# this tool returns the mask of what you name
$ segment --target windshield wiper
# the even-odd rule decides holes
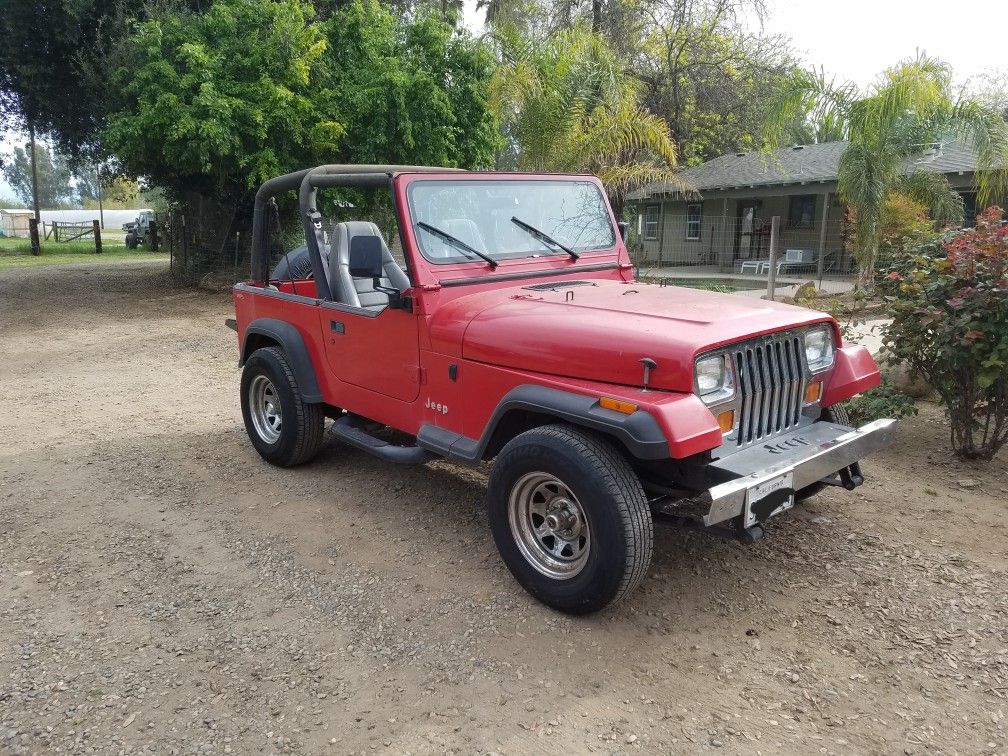
[[[443,230],[422,221],[418,221],[415,225],[439,237],[445,241],[459,249],[469,252],[486,261],[493,270],[497,267],[498,262],[490,256],[475,249],[460,239]]]
[[[570,248],[555,239],[544,232],[525,222],[513,215],[511,222],[548,244],[552,244],[568,254],[573,260],[579,260],[579,255]]]

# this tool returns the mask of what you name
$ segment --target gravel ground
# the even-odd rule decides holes
[[[517,587],[499,560],[486,527],[485,472],[436,462],[419,468],[389,467],[354,449],[332,444],[309,466],[290,471],[266,467],[246,441],[237,401],[238,372],[228,296],[172,288],[160,264],[124,264],[9,271],[0,276],[0,375],[5,411],[0,414],[0,752],[319,753],[906,753],[1005,754],[1008,701],[1008,467],[1005,456],[976,469],[947,458],[945,422],[931,407],[901,427],[899,444],[864,465],[869,482],[853,494],[833,489],[771,524],[763,541],[747,546],[659,525],[651,575],[629,601],[595,617],[573,619],[544,609]]]

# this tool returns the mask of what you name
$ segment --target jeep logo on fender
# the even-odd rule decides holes
[[[448,408],[446,404],[437,403],[433,402],[429,397],[425,403],[425,407],[429,409],[441,414],[446,415],[448,411]]]
[[[809,441],[800,435],[775,444],[765,444],[763,448],[774,454],[781,454],[792,448],[809,445]]]

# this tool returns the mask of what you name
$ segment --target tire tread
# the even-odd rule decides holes
[[[532,442],[534,437],[551,437],[554,441],[576,453],[584,462],[593,467],[598,478],[606,482],[608,496],[617,503],[616,511],[629,538],[625,538],[627,547],[620,584],[608,604],[620,603],[644,581],[651,561],[653,550],[653,523],[649,506],[640,481],[627,461],[606,439],[575,426],[554,424],[534,428],[515,437],[502,450],[500,456],[504,456],[510,447]]]

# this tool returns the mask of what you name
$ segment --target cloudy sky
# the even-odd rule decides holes
[[[821,67],[839,80],[850,80],[862,87],[868,86],[883,69],[922,50],[952,65],[958,83],[997,69],[1008,70],[1008,57],[1004,53],[1008,36],[1008,4],[1002,0],[965,1],[957,4],[939,3],[929,0],[845,0],[841,3],[801,2],[781,0],[768,0],[769,15],[764,22],[765,32],[784,34],[792,39],[794,47],[809,65]],[[475,11],[476,0],[465,0],[465,23],[476,32],[482,24],[482,14]],[[0,151],[8,152],[14,136],[10,135],[0,143]],[[0,196],[13,196],[9,187],[0,177]]]

